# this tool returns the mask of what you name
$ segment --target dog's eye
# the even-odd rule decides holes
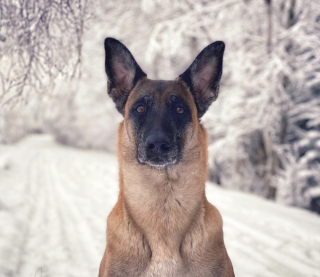
[[[139,105],[136,110],[138,113],[144,113],[146,110],[145,106],[143,105]]]
[[[179,106],[176,108],[176,113],[180,114],[184,113],[184,111],[183,107]]]

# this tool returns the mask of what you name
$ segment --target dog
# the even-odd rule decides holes
[[[188,69],[176,79],[171,81],[149,80],[128,49],[116,39],[106,38],[104,43],[106,56],[105,68],[108,79],[108,93],[124,118],[118,129],[118,153],[120,190],[117,203],[108,217],[107,224],[107,246],[100,265],[99,277],[120,277],[124,276],[137,277],[205,277],[220,276],[227,277],[234,276],[233,267],[226,250],[223,238],[222,219],[218,210],[206,200],[205,185],[207,177],[207,134],[205,128],[200,124],[200,119],[218,95],[223,63],[224,43],[220,41],[215,42],[204,48]]]

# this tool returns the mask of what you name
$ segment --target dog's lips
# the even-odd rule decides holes
[[[170,162],[167,157],[155,156],[157,157],[153,157],[148,159],[147,158],[145,162],[150,165],[165,165],[170,164]]]
[[[145,164],[155,168],[160,169],[164,168],[168,166],[176,164],[177,159],[168,159],[168,157],[157,156],[155,157],[143,159],[139,158],[139,162],[143,164]]]
[[[149,160],[149,162],[156,164],[162,164],[167,163],[166,159],[164,159],[161,157],[158,156],[154,158]]]
[[[175,164],[175,162],[173,162],[165,160],[158,158],[154,158],[156,159],[148,160],[145,162],[146,164],[157,169],[162,169]]]

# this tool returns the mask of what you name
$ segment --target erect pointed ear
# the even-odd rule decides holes
[[[193,95],[197,107],[198,113],[198,118],[202,117],[213,101],[217,99],[219,91],[219,83],[222,75],[223,57],[225,46],[224,42],[220,41],[217,41],[204,48],[187,70],[182,74],[178,77],[182,80],[188,85],[189,89]]]
[[[136,84],[138,80],[147,75],[142,70],[137,63],[128,49],[121,43],[117,40],[112,38],[106,38],[104,43],[106,56],[105,61],[105,70],[108,77],[108,95],[112,98],[116,105],[117,110],[124,116],[124,108],[129,94]]]

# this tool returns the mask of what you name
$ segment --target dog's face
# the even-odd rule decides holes
[[[184,96],[187,95],[187,89],[182,83],[175,81],[159,81],[145,80],[133,91],[128,100],[127,115],[126,119],[128,125],[132,126],[133,134],[136,146],[136,157],[139,163],[148,165],[159,168],[176,164],[181,160],[184,147],[185,135],[188,128],[192,126],[192,110],[196,107]]]
[[[162,168],[175,165],[183,159],[187,138],[192,137],[200,118],[205,112],[213,101],[218,97],[219,83],[222,73],[222,63],[224,48],[223,42],[215,42],[204,49],[198,56],[189,68],[174,81],[159,81],[149,80],[136,62],[127,48],[117,40],[108,37],[105,41],[106,58],[105,66],[108,77],[108,93],[114,101],[118,110],[125,118],[126,129],[134,150],[136,159],[139,163],[156,168]]]

